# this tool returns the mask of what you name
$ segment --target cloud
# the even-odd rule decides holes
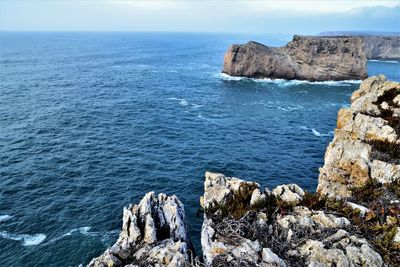
[[[220,0],[212,1],[133,1],[112,0],[94,1],[18,1],[0,0],[0,29],[7,30],[97,30],[111,31],[115,30],[124,31],[184,31],[227,32],[272,33],[288,33],[311,34],[329,30],[358,30],[399,31],[398,17],[400,17],[400,1],[361,1],[357,0],[323,1],[224,1]]]

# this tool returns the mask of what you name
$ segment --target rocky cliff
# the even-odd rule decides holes
[[[363,82],[358,90],[354,92],[351,98],[351,107],[339,110],[334,139],[328,146],[325,156],[325,163],[320,172],[318,190],[321,194],[333,196],[351,197],[351,187],[363,185],[369,181],[385,184],[389,184],[400,180],[400,83],[387,81],[384,76],[370,77]]]
[[[167,196],[164,194],[155,195],[153,191],[145,195],[138,205],[129,206],[123,210],[123,217],[122,230],[116,243],[99,257],[92,260],[88,265],[92,267],[119,266],[192,266],[194,262],[194,257],[192,245],[190,240],[186,223],[184,207],[180,200],[175,196]]]
[[[353,94],[351,107],[339,110],[335,135],[325,154],[325,165],[321,168],[317,193],[306,192],[295,184],[280,185],[271,190],[255,183],[217,173],[205,172],[204,194],[199,200],[204,213],[201,238],[203,262],[194,256],[186,225],[183,204],[174,196],[168,197],[163,194],[157,196],[151,191],[138,204],[124,209],[122,230],[118,241],[102,255],[90,261],[89,266],[266,266],[400,266],[400,83],[390,82],[383,76],[367,78]]]
[[[358,37],[308,37],[295,35],[292,41],[283,47],[270,47],[254,42],[249,42],[243,45],[232,45],[225,54],[224,59],[223,73],[233,76],[240,76],[256,78],[271,78],[294,79],[315,81],[363,79],[367,77],[366,56],[362,39]]]
[[[400,60],[400,37],[399,33],[393,33],[390,35],[385,35],[385,33],[379,33],[372,35],[368,33],[364,34],[361,32],[324,32],[317,35],[320,36],[358,36],[362,38],[364,42],[366,54],[368,59],[387,60]]]
[[[400,60],[400,36],[363,36],[367,58],[369,59],[386,60]]]

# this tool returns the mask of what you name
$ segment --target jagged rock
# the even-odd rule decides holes
[[[370,178],[382,183],[392,183],[400,180],[400,120],[394,116],[394,110],[400,107],[394,102],[400,96],[400,83],[388,81],[381,75],[375,77],[371,77],[362,82],[359,89],[353,93],[351,99],[352,103],[350,108],[340,110],[338,114],[337,128],[335,132],[335,137],[326,150],[324,166],[320,170],[318,192],[324,195],[339,197],[351,197],[351,187],[364,185]]]
[[[164,194],[155,195],[154,192],[148,192],[138,205],[129,206],[123,210],[123,219],[122,230],[116,243],[99,257],[92,260],[88,266],[133,266],[137,265],[156,266],[188,266],[192,255],[190,251],[193,250],[186,225],[185,218],[184,206],[176,196],[167,196]]]
[[[229,197],[234,192],[239,190],[240,186],[244,184],[255,185],[259,188],[259,185],[253,182],[248,182],[234,177],[230,178],[218,173],[206,172],[205,176],[204,189],[204,195],[201,201],[202,206],[205,210],[210,207],[216,203],[220,204],[224,204]]]
[[[301,201],[305,193],[304,192],[298,185],[294,184],[290,184],[286,185],[281,185],[276,187],[272,192],[275,196],[286,202],[296,204]]]
[[[224,66],[222,72],[234,76],[241,76],[255,78],[274,78],[293,79],[317,81],[334,80],[363,79],[367,77],[367,73],[366,64],[367,60],[362,39],[358,37],[311,37],[295,35],[292,41],[283,47],[270,47],[254,42],[249,42],[243,45],[232,45],[225,54],[224,59]]]
[[[382,257],[372,248],[366,240],[354,234],[350,234],[347,230],[352,228],[349,220],[326,211],[310,209],[300,205],[304,191],[295,184],[277,186],[271,195],[261,192],[258,186],[249,193],[248,198],[243,197],[243,201],[249,201],[240,205],[249,207],[248,213],[238,220],[229,216],[225,217],[216,210],[212,214],[205,212],[201,238],[205,266],[293,266],[384,266]],[[224,196],[234,194],[235,188],[228,186],[233,182],[250,183],[236,178],[231,178],[218,174],[206,173],[205,194],[212,192],[216,193],[217,188],[223,191]],[[283,214],[276,212],[279,208],[271,205],[278,205],[269,198],[282,199],[285,191],[289,192],[288,204],[294,205],[292,211]],[[266,195],[266,213],[269,209],[269,214],[259,211],[251,210],[250,202],[253,196]],[[216,177],[224,183],[212,183],[206,180]],[[225,204],[232,200],[227,198]],[[227,192],[226,188],[230,188],[231,192]]]
[[[251,196],[250,205],[252,206],[262,201],[265,201],[266,197],[266,195],[262,193],[261,193],[260,189],[255,189],[252,194]]]

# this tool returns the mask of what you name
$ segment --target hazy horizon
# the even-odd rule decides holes
[[[44,32],[53,31],[60,32],[64,31],[81,32],[93,31],[98,32],[185,32],[222,33],[259,33],[282,34],[315,34],[325,31],[368,31],[399,32],[400,0],[378,1],[249,1],[130,1],[111,0],[91,1],[20,1],[0,0],[0,31],[39,31]]]

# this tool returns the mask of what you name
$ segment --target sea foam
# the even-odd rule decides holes
[[[399,64],[400,62],[400,61],[392,60],[369,60],[367,61],[373,62],[386,63],[390,63]]]
[[[219,75],[223,80],[234,81],[246,80],[261,83],[275,84],[282,87],[289,86],[304,84],[315,85],[320,85],[339,86],[356,84],[360,84],[362,80],[352,80],[330,81],[317,81],[297,80],[275,79],[266,78],[260,79],[251,78],[243,77],[230,76],[230,75],[224,73],[220,73]]]
[[[5,231],[0,231],[0,237],[11,240],[18,241],[22,241],[22,245],[25,246],[31,246],[38,245],[43,242],[46,238],[46,235],[44,234],[35,234],[31,235],[27,234],[18,234],[12,233]]]
[[[5,214],[7,215],[0,215],[0,223],[3,222],[7,221],[13,217],[14,216],[9,215]]]

